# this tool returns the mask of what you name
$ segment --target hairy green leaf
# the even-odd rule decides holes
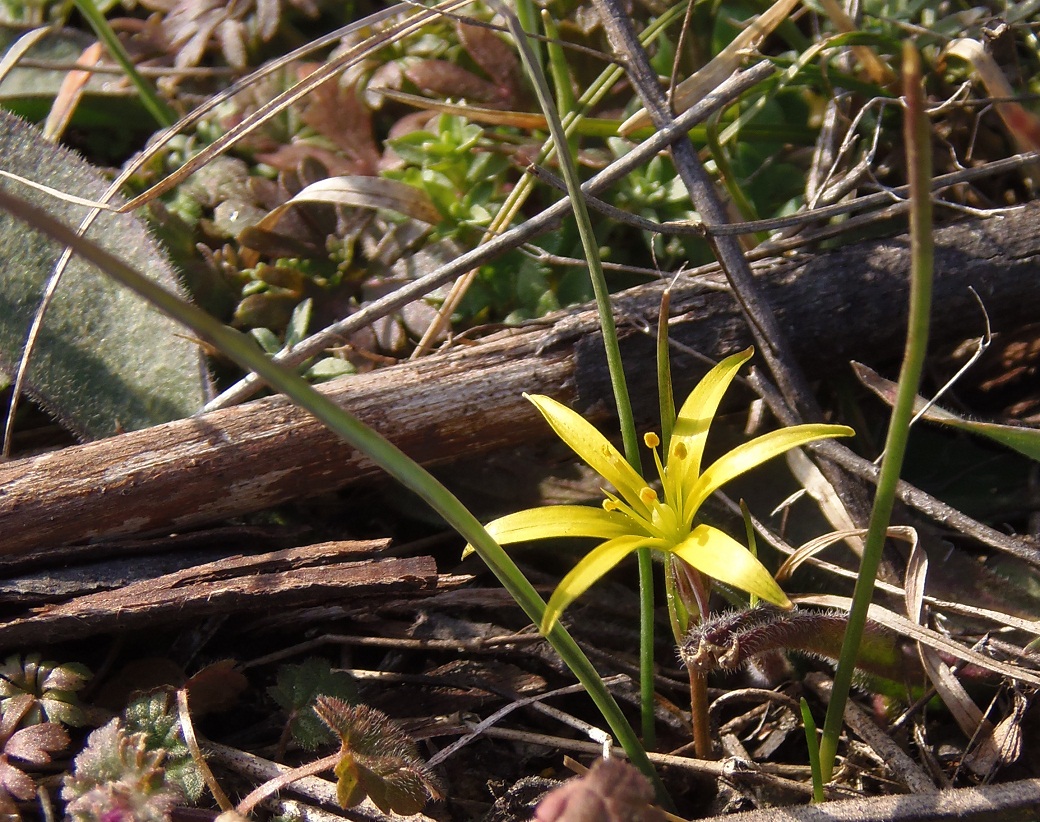
[[[143,745],[148,751],[164,751],[163,767],[165,783],[193,801],[198,800],[204,788],[202,776],[192,757],[191,752],[184,738],[172,691],[166,688],[139,695],[125,707],[123,718],[127,734],[141,737]]]
[[[282,665],[278,670],[276,684],[268,689],[269,694],[288,714],[289,730],[296,742],[311,751],[332,738],[329,729],[313,710],[317,699],[320,695],[336,697],[347,702],[355,702],[358,697],[356,682],[347,671],[333,671],[328,660],[312,657],[299,664]]]
[[[381,811],[413,816],[420,811],[433,791],[432,777],[421,760],[414,742],[383,713],[366,705],[350,705],[333,697],[319,696],[314,707],[316,713],[341,740],[341,751],[335,768],[338,800],[345,809],[362,802],[366,794]]]
[[[61,281],[47,313],[27,374],[27,392],[79,437],[94,439],[191,415],[204,404],[207,378],[198,347],[180,333],[176,324],[146,302],[82,261],[73,260]],[[0,369],[10,374],[17,366],[26,337],[61,248],[7,213],[0,214]],[[0,111],[0,169],[82,198],[100,200],[108,186],[96,170],[72,152],[45,142],[38,129],[8,113]],[[95,222],[86,236],[169,288],[183,294],[167,259],[143,224],[133,216],[104,213]],[[77,226],[88,210],[6,178],[0,184],[17,192],[71,226]]]

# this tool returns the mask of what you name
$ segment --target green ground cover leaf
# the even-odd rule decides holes
[[[189,416],[203,406],[208,378],[197,345],[184,337],[175,323],[136,295],[80,260],[72,261],[49,308],[27,375],[27,392],[70,430],[83,438],[93,439]],[[0,215],[0,370],[12,376],[46,284],[63,249],[6,212]],[[44,141],[38,129],[8,112],[0,111],[0,169],[82,198],[101,199],[108,185],[99,172],[74,153]],[[184,294],[163,251],[142,222],[131,215],[103,213],[86,235],[168,288]],[[87,210],[5,178],[0,185],[24,196],[70,226],[77,226]]]

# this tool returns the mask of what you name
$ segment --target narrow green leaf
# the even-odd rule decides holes
[[[833,773],[846,703],[849,695],[889,523],[906,448],[914,403],[923,370],[929,336],[934,268],[934,246],[931,193],[931,127],[926,113],[919,52],[912,41],[906,40],[903,51],[903,86],[907,109],[904,118],[904,137],[910,186],[911,267],[907,333],[897,395],[890,421],[875,497],[841,654],[836,671],[820,744],[821,773],[823,781],[829,781]]]
[[[967,419],[934,405],[926,409],[927,401],[919,395],[915,397],[914,413],[931,422],[951,427],[991,439],[1032,459],[1040,461],[1040,429],[971,420]],[[863,384],[890,405],[894,402],[898,385],[882,377],[865,365],[853,362],[853,367],[857,376]]]
[[[806,738],[812,776],[813,790],[813,803],[819,803],[824,801],[823,782],[820,760],[819,741],[817,737],[817,727],[806,699],[803,696],[800,700],[800,706]]]

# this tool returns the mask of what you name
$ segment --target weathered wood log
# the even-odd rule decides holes
[[[283,398],[265,398],[242,406],[0,465],[0,552],[10,555],[102,537],[183,530],[370,478],[377,468]],[[549,429],[521,393],[547,393],[593,419],[605,419],[612,404],[595,311],[584,309],[555,315],[538,324],[497,334],[475,345],[332,383],[323,390],[422,464],[432,465],[546,437]],[[764,294],[774,308],[803,366],[814,376],[845,368],[850,358],[878,365],[899,356],[905,326],[909,240],[897,237],[781,262],[759,276]],[[1040,205],[1033,204],[1000,219],[972,220],[937,229],[934,340],[962,339],[982,334],[982,320],[969,286],[979,292],[997,332],[1035,319],[1040,291]],[[735,301],[718,283],[679,282],[672,292],[671,338],[705,356],[716,359],[749,345],[750,337]],[[662,284],[656,283],[619,294],[615,302],[626,366],[638,415],[652,419],[656,398],[652,339],[639,329],[656,319]],[[705,369],[697,357],[678,355],[673,367],[680,391]]]
[[[385,539],[363,542],[331,542],[251,556],[234,556],[106,591],[89,594],[38,609],[31,615],[0,623],[0,648],[69,640],[113,630],[136,629],[155,624],[197,619],[212,614],[248,611],[269,613],[277,609],[329,603],[347,597],[354,603],[365,598],[385,598],[389,593],[407,591],[416,592],[436,586],[436,562],[430,557],[388,558],[384,559],[360,558],[386,547]]]

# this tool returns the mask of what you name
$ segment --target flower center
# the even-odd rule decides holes
[[[682,496],[676,492],[682,487],[679,481],[680,474],[667,470],[661,461],[659,450],[661,443],[660,437],[654,432],[649,432],[644,435],[644,443],[653,453],[654,460],[661,482],[664,498],[662,502],[652,488],[646,487],[640,492],[640,499],[651,510],[653,526],[675,545],[685,539],[689,532],[682,516]],[[680,461],[687,456],[685,443],[678,442],[671,450],[673,459]]]

